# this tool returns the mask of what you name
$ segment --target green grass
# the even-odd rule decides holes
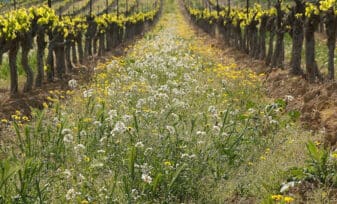
[[[3,57],[2,65],[0,65],[0,79],[9,81],[10,74],[10,70],[9,66],[8,57],[9,56],[5,55]],[[33,71],[36,72],[37,66],[37,62],[36,51],[34,48],[29,54],[28,60],[29,58],[29,64]],[[17,61],[18,75],[21,76],[25,74],[21,63],[21,51],[20,51],[17,56]]]
[[[316,41],[315,45],[316,51],[316,60],[318,67],[322,74],[326,75],[327,77],[328,71],[328,48],[326,44],[326,40],[316,37]],[[292,40],[289,34],[286,34],[284,38],[285,50],[285,65],[289,67],[290,66],[290,62],[292,46]],[[305,42],[303,42],[302,57],[302,70],[305,71]],[[267,49],[268,50],[269,35],[268,33],[266,41]],[[337,58],[335,56],[334,61],[336,67],[337,62]],[[326,35],[324,34],[316,34],[316,36],[319,35]],[[335,77],[337,77],[337,73],[335,73]]]

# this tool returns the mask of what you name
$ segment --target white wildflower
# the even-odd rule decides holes
[[[100,168],[104,166],[105,165],[101,162],[95,162],[90,166],[93,168]]]
[[[109,117],[112,119],[117,117],[117,111],[115,110],[110,110],[108,113]]]
[[[171,135],[175,134],[175,128],[172,126],[166,126],[166,128],[169,132]]]
[[[295,182],[293,181],[287,183],[283,183],[281,189],[280,188],[280,193],[283,193],[287,191],[291,188],[295,186]]]
[[[77,144],[74,148],[75,151],[78,151],[85,150],[85,146],[82,144]]]
[[[202,131],[197,131],[196,134],[198,136],[205,136],[206,134],[206,132]]]
[[[294,100],[294,97],[291,95],[285,95],[285,98],[284,96],[285,101],[290,102]]]
[[[131,115],[127,115],[127,114],[123,116],[122,119],[125,123],[126,121],[126,123],[131,121],[132,117]]]
[[[142,174],[142,176],[141,177],[144,182],[150,184],[152,181],[151,175],[150,177],[148,174]]]
[[[80,172],[78,176],[81,181],[84,181],[85,180],[85,176],[84,178],[83,174],[82,175]]]
[[[75,189],[72,188],[68,190],[66,194],[66,200],[69,200],[67,201],[74,199],[75,198],[77,194],[75,190]]]
[[[99,149],[101,150],[97,150],[97,153],[103,153],[101,154],[105,153],[105,150]]]
[[[68,134],[64,135],[63,141],[66,143],[72,143],[73,141],[73,135],[71,134]]]
[[[144,154],[145,156],[149,154],[150,154],[153,149],[154,148],[148,147],[150,148],[146,148],[144,152]]]
[[[53,119],[53,123],[56,124],[60,122],[58,117],[54,117]]]
[[[145,99],[139,99],[137,102],[136,107],[137,109],[141,109],[144,104],[146,103]]]
[[[228,137],[230,135],[226,132],[224,132],[220,135],[223,137]]]
[[[87,89],[89,90],[85,90],[83,93],[83,97],[85,98],[88,98],[92,96],[94,91],[93,89]]]
[[[141,142],[137,142],[135,145],[135,147],[139,148],[143,148],[144,146],[145,145]]]
[[[94,121],[93,124],[98,127],[102,126],[102,123],[99,121]]]
[[[107,140],[107,137],[103,136],[105,137],[102,137],[99,141],[101,144]]]
[[[71,89],[75,89],[78,85],[77,80],[73,79],[72,79],[68,81],[68,85]]]
[[[69,169],[65,169],[65,171],[63,173],[66,177],[68,180],[71,176],[72,175],[70,170]]]
[[[213,130],[216,134],[220,133],[220,129],[221,130],[219,126],[215,125],[214,127],[213,125]]]
[[[269,123],[272,124],[278,124],[278,121],[273,119],[272,116],[268,116]]]
[[[63,129],[61,133],[62,135],[71,134],[72,133],[71,129],[66,128],[64,129]]]
[[[123,122],[119,121],[115,124],[114,130],[113,128],[113,132],[120,133],[124,133],[126,129],[125,124]]]
[[[136,200],[139,199],[141,197],[136,189],[132,189],[131,194],[131,195],[135,201]]]
[[[189,158],[189,154],[185,153],[184,152],[181,156],[181,158]]]
[[[197,141],[197,144],[201,144],[199,145],[204,144],[205,144],[205,141],[200,140],[202,141]]]
[[[215,114],[217,113],[217,110],[215,106],[209,106],[208,111],[209,112],[214,115]]]
[[[81,130],[80,132],[80,136],[83,137],[87,136],[87,132],[85,130]]]

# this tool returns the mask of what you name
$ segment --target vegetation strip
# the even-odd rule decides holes
[[[167,0],[165,4],[164,15],[154,31],[145,35],[143,39],[136,44],[126,57],[114,58],[109,62],[96,67],[94,79],[91,84],[85,87],[78,87],[74,81],[68,84],[74,89],[73,99],[65,102],[59,102],[60,92],[55,92],[43,111],[35,110],[31,122],[22,125],[22,120],[27,120],[19,111],[15,114],[12,122],[2,121],[2,125],[7,126],[6,139],[1,147],[0,196],[1,202],[15,202],[30,203],[34,202],[63,203],[71,202],[90,203],[162,202],[221,203],[246,201],[271,203],[276,202],[288,203],[301,199],[300,195],[292,194],[289,190],[300,182],[286,183],[280,189],[280,183],[289,177],[289,167],[304,165],[305,147],[310,134],[298,128],[296,124],[296,116],[284,112],[289,96],[282,100],[271,101],[264,97],[259,76],[253,72],[238,66],[232,59],[227,59],[226,63],[221,64],[213,54],[219,52],[194,34],[180,13],[175,2]],[[322,155],[315,144],[309,142],[308,149],[311,155]],[[314,162],[309,171],[314,176],[319,175]],[[298,168],[296,172],[305,172]],[[312,201],[318,197],[310,197]]]

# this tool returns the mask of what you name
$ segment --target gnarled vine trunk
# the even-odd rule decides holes
[[[266,55],[266,33],[267,27],[266,29],[268,19],[267,15],[263,15],[261,18],[261,21],[259,31],[259,46],[258,51],[259,49],[258,58],[258,59],[262,60],[265,59]]]
[[[55,50],[56,68],[58,78],[62,80],[64,76],[65,72],[65,66],[66,68],[65,59],[65,45],[64,38],[62,33],[56,32],[55,35],[55,45],[54,52]]]
[[[290,63],[291,69],[291,73],[296,75],[300,75],[304,73],[303,72],[301,68],[302,54],[303,43],[304,37],[304,32],[303,28],[304,18],[305,5],[303,4],[301,0],[296,0],[296,4],[293,9],[292,13],[290,17],[290,21],[292,22],[292,34],[291,32],[292,40],[292,50]],[[300,15],[298,17],[294,16],[296,15]]]
[[[99,40],[98,36],[95,36],[93,39],[93,55],[97,54],[98,52],[97,53],[98,48],[97,50],[98,46],[98,38]]]
[[[25,71],[27,79],[26,80],[23,90],[25,92],[31,91],[33,86],[34,77],[33,72],[28,62],[28,56],[29,52],[32,47],[32,35],[30,32],[26,32],[28,33],[23,34],[21,38],[21,45],[22,49],[21,56],[21,63],[24,71]]]
[[[41,87],[44,79],[44,51],[46,47],[47,44],[45,40],[45,33],[43,28],[39,27],[37,32],[37,36],[36,40],[37,42],[37,74],[35,83],[36,87]]]
[[[315,42],[314,33],[317,27],[319,20],[319,16],[318,16],[313,15],[306,19],[305,24],[305,54],[306,64],[307,78],[309,82],[313,82],[317,79],[322,79],[322,77],[318,69],[317,63],[315,59]]]
[[[106,36],[106,40],[107,46],[106,44],[107,50],[107,51],[111,51],[113,46],[113,26],[110,24],[107,29]]]
[[[79,63],[78,62],[77,54],[76,45],[75,39],[74,38],[71,42],[71,48],[72,62],[75,64]]]
[[[99,33],[98,39],[99,37],[99,42],[98,55],[100,56],[104,55],[105,51],[105,34],[103,33]]]
[[[333,9],[329,9],[331,10],[328,10],[326,15],[325,17],[325,21],[327,38],[328,54],[328,78],[331,80],[335,79],[334,78],[335,73],[334,64],[335,49],[336,45],[336,31],[337,25],[336,27],[337,19]]]
[[[50,82],[54,81],[55,74],[54,67],[54,58],[53,53],[54,55],[55,40],[52,32],[50,32],[48,33],[49,39],[48,52],[46,61],[47,71],[47,81]]]
[[[4,53],[8,52],[9,48],[9,43],[7,43],[4,39],[0,38],[0,65],[2,64],[3,56]]]
[[[71,47],[72,43],[71,41],[72,37],[70,36],[68,36],[67,40],[66,38],[65,47],[65,59],[67,70],[68,72],[72,72],[74,67],[72,63],[71,54]]]
[[[75,40],[76,40],[78,55],[79,59],[79,63],[82,64],[83,64],[84,56],[84,54],[82,42],[82,36],[83,35],[79,34],[77,35]]]
[[[10,90],[11,96],[15,96],[18,92],[18,82],[17,63],[17,56],[19,48],[19,44],[18,40],[12,40],[10,43],[9,54],[9,58],[10,76]]]
[[[273,58],[272,56],[271,66],[274,67],[283,68],[284,66],[284,29],[282,25],[282,21],[284,14],[284,13],[281,9],[280,1],[278,1],[275,6],[277,11],[276,22],[276,43]]]
[[[266,60],[266,65],[270,65],[272,59],[274,47],[274,42],[275,32],[274,25],[273,25],[275,21],[275,19],[276,18],[272,17],[268,20],[267,27],[268,31],[269,29],[269,37],[268,50]]]
[[[87,19],[88,26],[87,30],[85,34],[85,48],[84,57],[87,58],[93,55],[93,45],[95,49],[95,42],[95,40],[94,38],[96,34],[96,23],[95,23],[93,18],[89,16]],[[94,42],[94,46],[93,44]],[[95,53],[95,50],[94,51]]]

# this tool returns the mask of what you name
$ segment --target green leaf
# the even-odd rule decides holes
[[[136,149],[133,145],[133,147],[131,147],[129,154],[129,167],[130,175],[133,181],[135,177],[135,175],[134,166],[136,158]]]
[[[183,165],[179,167],[172,178],[170,183],[168,187],[169,191],[170,191],[171,188],[174,183],[179,176],[182,171],[187,165],[188,164],[183,164]]]
[[[315,144],[311,141],[309,141],[306,146],[307,146],[307,149],[309,153],[310,158],[317,162],[319,162],[321,160],[322,154]]]
[[[164,176],[160,173],[158,173],[155,178],[153,182],[152,190],[155,192],[162,179],[162,176]]]
[[[288,112],[288,114],[291,120],[293,121],[297,121],[300,117],[300,112],[296,110],[292,110]]]

